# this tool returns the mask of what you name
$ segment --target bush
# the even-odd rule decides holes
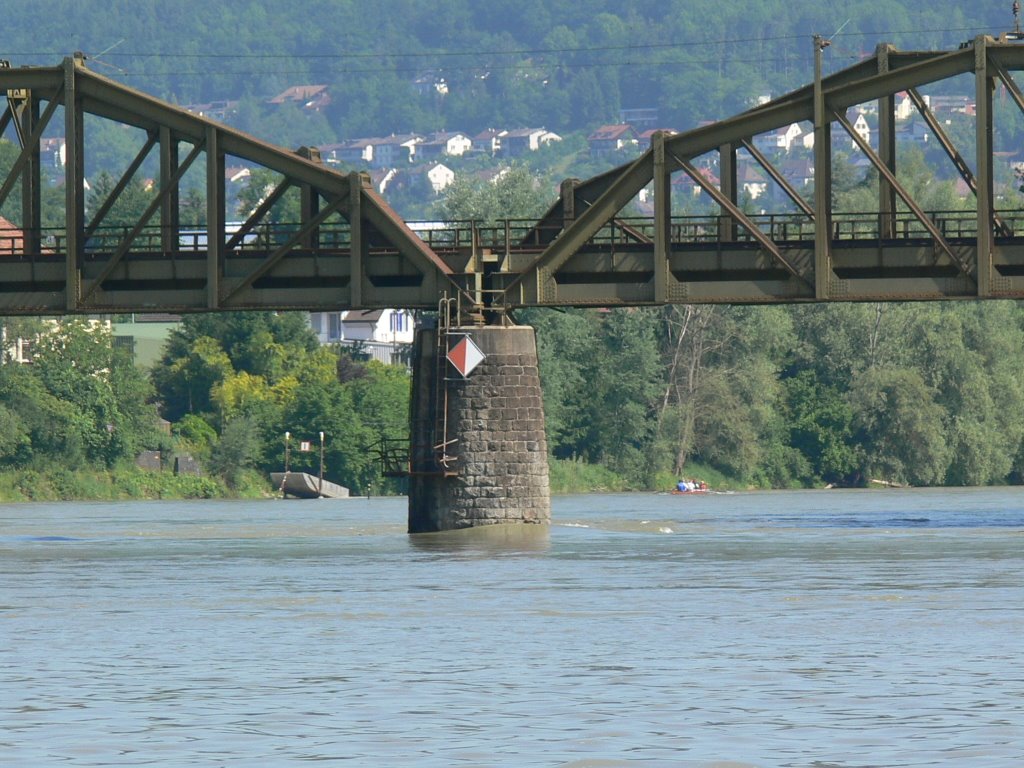
[[[550,484],[552,493],[561,494],[599,492],[613,492],[629,490],[628,484],[626,480],[605,467],[586,463],[577,459],[562,460],[554,459],[549,461]]]

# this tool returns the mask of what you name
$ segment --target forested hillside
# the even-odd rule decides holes
[[[255,125],[261,103],[294,84],[329,84],[332,100],[299,143],[417,130],[479,130],[489,126],[544,126],[555,131],[572,131],[617,120],[621,108],[656,108],[661,126],[685,130],[705,119],[720,119],[746,108],[761,94],[778,95],[812,79],[812,34],[836,35],[826,57],[826,71],[845,67],[884,41],[905,49],[949,48],[980,33],[997,34],[1013,27],[1009,2],[874,0],[862,3],[715,2],[698,0],[552,2],[548,0],[437,0],[427,3],[410,0],[311,0],[296,4],[225,0],[215,3],[192,0],[7,0],[0,35],[0,56],[13,64],[54,64],[77,49],[90,56],[93,69],[154,95],[183,104],[240,99],[242,128],[291,145],[287,113],[278,116],[279,125]]]
[[[655,485],[669,473],[692,475],[694,461],[745,484],[776,487],[836,484],[864,485],[873,480],[920,485],[972,485],[1023,481],[1024,469],[1024,311],[1015,301],[929,304],[859,304],[792,307],[674,307],[565,314],[536,310],[526,317],[537,326],[550,442],[554,457],[602,464],[639,485]]]
[[[487,220],[536,216],[550,203],[559,179],[604,170],[589,155],[581,135],[594,126],[619,120],[621,109],[656,109],[659,126],[681,129],[735,114],[766,94],[776,95],[810,81],[813,33],[835,36],[825,58],[827,72],[847,66],[885,41],[904,49],[950,48],[980,33],[997,34],[1013,26],[1009,3],[875,1],[859,4],[712,3],[699,0],[635,3],[441,0],[428,4],[404,0],[309,2],[291,6],[226,0],[220,3],[89,0],[45,3],[9,0],[0,34],[0,56],[14,65],[53,64],[77,49],[89,55],[91,69],[179,105],[237,99],[230,122],[258,136],[291,147],[414,130],[541,126],[564,133],[567,140],[537,152],[493,183],[476,176],[470,159],[443,196],[400,190],[389,200],[404,217]],[[554,458],[605,467],[627,487],[664,488],[666,479],[703,468],[744,486],[863,484],[872,479],[919,484],[980,484],[1024,481],[1024,310],[1019,302],[783,307],[673,307],[595,311],[523,311],[517,318],[538,328],[550,450]],[[400,489],[379,480],[370,445],[405,433],[409,382],[405,369],[355,363],[318,348],[302,316],[261,314],[190,317],[171,339],[148,381],[114,350],[109,334],[78,322],[39,337],[35,366],[0,365],[0,469],[19,474],[126,464],[144,447],[189,452],[231,485],[247,470],[278,469],[283,432],[329,433],[328,477],[361,492]],[[90,125],[88,210],[97,210],[138,146],[138,135],[98,120]],[[900,176],[927,210],[971,209],[974,201],[927,163],[942,150],[900,145]],[[848,164],[847,151],[837,152],[833,186],[835,211],[870,211],[877,202],[876,176]],[[328,84],[332,99],[317,112],[266,103],[292,84]],[[131,225],[155,193],[135,177],[106,220]],[[57,168],[42,191],[44,226],[63,227],[64,196]],[[238,213],[248,213],[265,193],[270,178],[257,169],[237,195]],[[996,167],[1000,210],[1022,207],[1010,165]],[[182,222],[201,225],[206,207],[200,190],[182,196]],[[707,197],[679,195],[673,213],[708,212]],[[299,201],[288,195],[272,212],[273,220],[296,221]],[[1001,122],[1000,149],[1016,149],[1023,126]],[[7,319],[7,335],[34,338],[40,325]],[[18,149],[0,140],[0,171],[12,167]],[[974,137],[955,121],[949,130],[966,150]],[[157,408],[172,423],[170,436],[153,429]],[[9,198],[3,213],[16,221],[20,195]]]

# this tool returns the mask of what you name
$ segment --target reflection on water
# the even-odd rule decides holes
[[[0,753],[3,766],[283,766],[329,761],[358,766],[731,766],[1013,766],[1024,764],[1024,489],[761,493],[693,497],[637,494],[555,498],[552,526],[498,526],[440,534],[406,535],[404,500],[373,500],[19,505],[0,506]]]
[[[469,553],[478,553],[484,556],[513,555],[548,551],[550,544],[550,527],[546,524],[497,524],[452,531],[415,534],[408,536],[410,545],[417,550],[442,554]]]

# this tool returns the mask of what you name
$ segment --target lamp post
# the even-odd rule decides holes
[[[289,470],[290,454],[290,432],[286,431],[285,436],[285,443],[284,466],[284,470],[287,474]]]
[[[320,466],[319,477],[318,494],[322,495],[324,468],[324,431],[319,431],[320,445]]]

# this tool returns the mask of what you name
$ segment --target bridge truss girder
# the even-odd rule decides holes
[[[739,115],[677,135],[656,134],[649,149],[632,162],[585,181],[566,181],[559,199],[523,241],[537,244],[533,251],[509,255],[493,280],[505,306],[694,303],[757,303],[846,300],[897,300],[971,298],[1024,298],[1024,227],[1019,220],[1016,228],[994,208],[992,91],[999,81],[1024,113],[1024,95],[1009,73],[1024,69],[1024,46],[1007,40],[981,36],[951,52],[901,52],[882,44],[869,59]],[[977,201],[971,222],[958,221],[955,230],[923,209],[896,176],[895,94],[907,91]],[[870,237],[845,235],[832,206],[832,129],[846,133],[878,172],[878,205]],[[791,199],[807,226],[797,237],[785,237],[787,221],[767,229],[740,210],[735,170],[737,149],[744,148]],[[962,75],[974,78],[976,141],[973,172],[920,97],[919,87]],[[802,122],[814,125],[814,198],[806,201],[753,145],[752,137]],[[673,173],[685,173],[720,206],[717,224],[687,242],[670,212]],[[872,101],[878,102],[879,136],[877,150],[864,141],[845,117],[848,109]],[[646,187],[653,189],[654,218],[639,238],[622,211]],[[708,153],[718,153],[721,180],[716,188],[699,173],[693,160]]]
[[[315,149],[303,148],[293,153],[128,88],[89,70],[79,54],[57,67],[0,68],[0,91],[7,94],[7,107],[0,115],[0,137],[13,128],[20,150],[11,170],[0,183],[0,206],[21,185],[21,216],[13,233],[0,231],[0,314],[53,314],[271,309],[328,310],[401,306],[435,308],[440,294],[457,292],[454,269],[431,249],[375,194],[365,174],[341,174],[323,166]],[[143,130],[144,144],[102,204],[93,211],[86,211],[86,121],[89,114]],[[225,164],[227,157],[276,172],[281,183],[236,231],[228,231],[225,192]],[[61,133],[65,148],[65,222],[55,230],[41,227],[41,137]],[[105,218],[154,149],[159,153],[159,175],[153,200],[137,221],[113,234],[106,231]],[[181,231],[181,183],[193,166],[205,181],[205,227],[184,243]],[[301,222],[290,231],[270,233],[269,214],[273,205],[290,187],[301,190]]]

